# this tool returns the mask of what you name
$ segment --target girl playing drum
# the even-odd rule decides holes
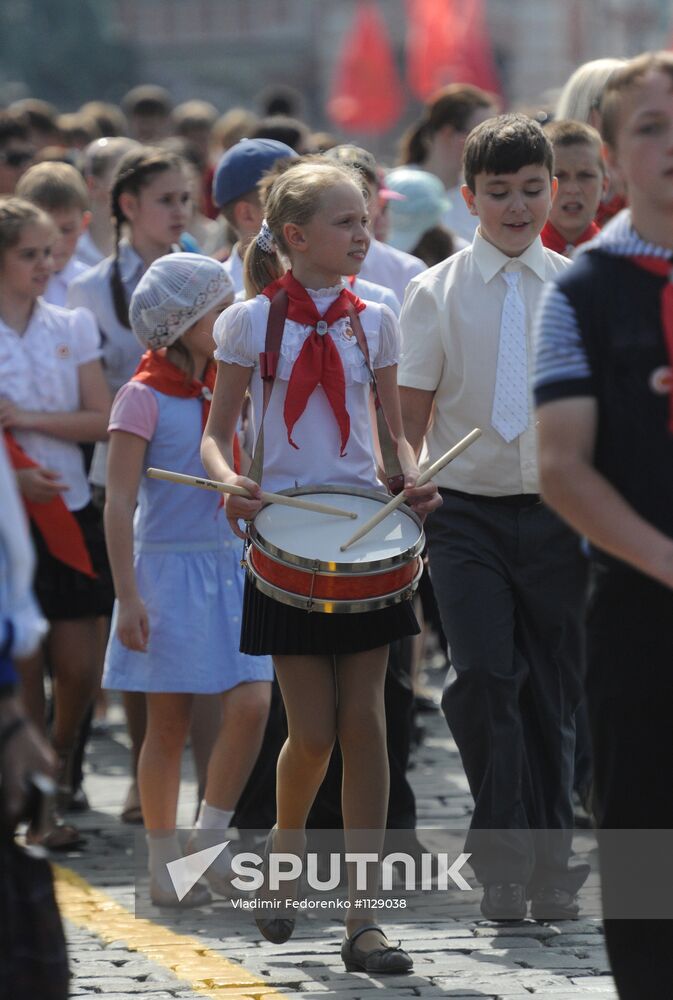
[[[226,498],[227,515],[234,531],[244,537],[238,519],[251,520],[260,509],[260,484],[234,473],[231,444],[245,390],[250,388],[258,435],[263,393],[259,357],[265,350],[270,304],[280,290],[287,295],[287,310],[274,385],[264,420],[263,489],[275,491],[316,482],[382,490],[377,476],[369,407],[370,387],[368,370],[349,317],[358,312],[378,386],[379,395],[414,509],[422,517],[442,503],[433,483],[413,489],[418,473],[414,452],[404,436],[395,381],[400,339],[396,319],[388,306],[360,301],[345,287],[342,277],[357,274],[368,250],[367,209],[358,174],[316,158],[295,162],[270,185],[266,199],[266,221],[244,260],[249,300],[235,304],[220,317],[214,330],[218,371],[213,402],[202,445],[203,464],[214,479],[247,487],[256,499]],[[248,578],[244,598],[241,651],[257,654],[271,653],[287,711],[289,735],[279,757],[277,780],[277,823],[267,842],[267,850],[302,852],[307,815],[323,779],[336,738],[343,754],[343,813],[347,850],[358,850],[358,830],[379,831],[381,848],[388,800],[388,770],[383,692],[389,641],[419,631],[410,603],[354,614],[313,613],[281,603],[255,589]],[[350,910],[341,954],[347,968],[375,972],[407,972],[413,963],[405,951],[392,947],[365,907]],[[262,934],[274,942],[286,941],[293,929],[293,919],[257,919]],[[364,895],[374,897],[378,873]],[[287,273],[279,253],[291,262]]]

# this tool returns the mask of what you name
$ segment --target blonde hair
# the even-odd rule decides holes
[[[322,200],[327,191],[339,184],[352,183],[366,197],[362,177],[357,170],[326,161],[322,156],[308,156],[290,162],[264,193],[264,206],[266,222],[274,238],[278,250],[269,253],[262,250],[254,238],[249,245],[244,260],[244,277],[246,293],[249,299],[260,293],[267,285],[281,277],[286,269],[279,254],[290,257],[290,250],[284,238],[283,229],[286,224],[293,223],[299,226],[307,224],[320,208]]]
[[[89,209],[89,198],[86,184],[80,172],[70,164],[50,161],[36,164],[23,174],[16,186],[16,196],[29,200],[48,212],[75,209],[85,212]]]
[[[53,224],[49,216],[40,207],[22,198],[14,196],[0,198],[0,256],[17,244],[20,240],[22,231],[26,226],[38,223],[53,229]]]
[[[605,89],[601,106],[604,139],[609,148],[616,149],[619,129],[619,114],[625,94],[641,86],[645,77],[651,73],[663,73],[669,77],[673,87],[673,54],[669,51],[657,51],[644,53],[623,64],[620,70],[611,77]]]
[[[612,75],[627,63],[625,59],[615,58],[602,58],[587,62],[578,67],[565,84],[558,99],[555,111],[555,119],[570,119],[593,124],[592,112],[599,116],[602,96],[605,88]]]

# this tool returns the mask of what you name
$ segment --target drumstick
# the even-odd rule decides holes
[[[481,429],[475,428],[460,441],[423,472],[419,476],[415,485],[422,486],[477,439],[482,433]],[[404,490],[386,504],[355,533],[350,539],[340,546],[340,550],[344,551],[370,531],[403,503],[408,497]]]
[[[251,494],[245,488],[220,482],[155,468],[148,468],[147,473],[148,477],[194,486],[198,488],[214,490],[223,493],[251,498]],[[298,497],[288,496],[281,494],[261,491],[260,498],[267,503],[277,503],[283,505],[295,507],[310,511],[355,519],[356,513],[302,499]]]

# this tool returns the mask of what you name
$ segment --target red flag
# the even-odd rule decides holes
[[[492,93],[500,93],[501,89],[496,70],[485,15],[484,0],[407,0],[408,29],[407,34],[407,74],[410,87],[419,98],[426,100],[437,90],[450,83],[470,83]]]
[[[403,94],[392,51],[386,26],[376,3],[367,1],[359,5],[352,27],[345,37],[337,63],[330,97],[327,104],[328,113],[333,122],[343,129],[377,134],[385,132],[398,121],[404,106]]]

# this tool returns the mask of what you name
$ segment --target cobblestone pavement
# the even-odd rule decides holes
[[[199,910],[166,915],[166,910],[149,909],[150,920],[134,917],[134,830],[121,824],[117,818],[128,784],[128,748],[118,706],[112,707],[110,733],[91,739],[85,785],[93,809],[76,819],[88,839],[85,848],[56,859],[57,891],[66,922],[72,973],[72,996],[104,996],[109,1000],[147,996],[155,1000],[203,997],[266,1000],[284,995],[322,1000],[330,995],[354,999],[377,996],[496,1000],[578,1000],[582,998],[617,1000],[597,919],[540,923],[531,920],[499,925],[453,913],[429,911],[427,919],[404,922],[388,914],[385,925],[390,938],[401,938],[415,961],[412,975],[376,978],[345,972],[338,953],[344,929],[338,922],[299,921],[294,937],[284,946],[275,946],[261,939],[251,919],[232,921],[229,902],[221,900]],[[425,738],[415,754],[410,776],[417,798],[419,834],[423,840],[422,828],[465,828],[472,804],[458,754],[440,712],[421,715]],[[188,753],[179,819],[186,827],[193,821],[196,798]],[[438,672],[429,674],[436,685],[442,677]]]

